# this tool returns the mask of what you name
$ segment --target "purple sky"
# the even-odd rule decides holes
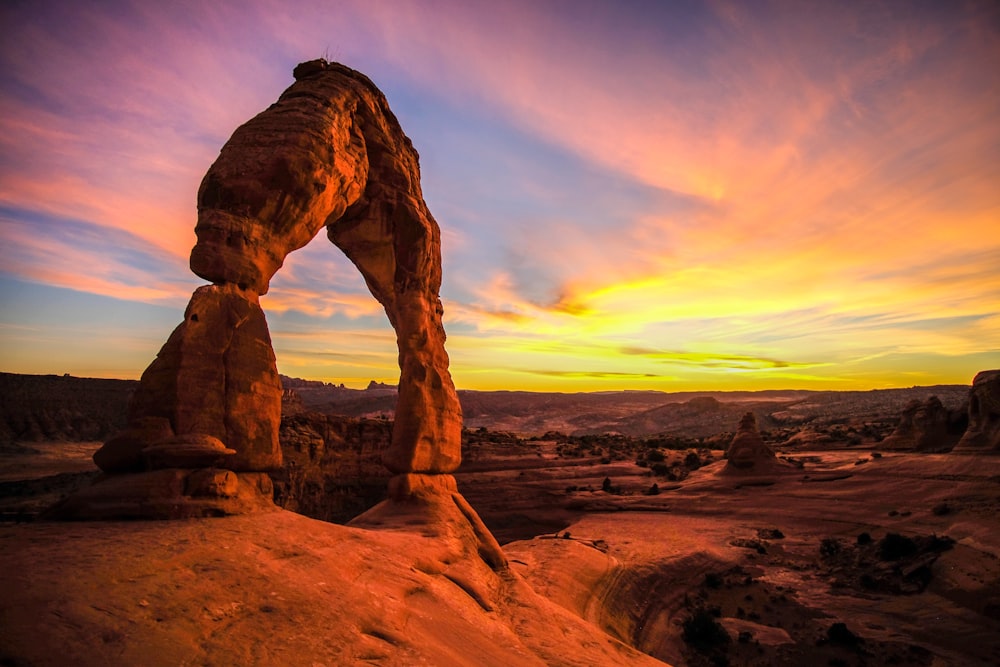
[[[579,390],[807,387],[841,389],[970,382],[976,370],[1000,366],[1000,22],[996,2],[706,2],[134,2],[42,2],[0,4],[0,371],[137,378],[182,316],[184,304],[200,282],[187,268],[199,181],[234,128],[278,98],[299,61],[327,56],[364,72],[382,89],[421,156],[423,192],[443,231],[445,327],[458,388]],[[282,373],[358,386],[398,378],[393,332],[356,271],[322,235],[288,260],[263,299]]]

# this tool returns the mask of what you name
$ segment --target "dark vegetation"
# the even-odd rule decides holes
[[[861,533],[853,544],[847,544],[835,538],[824,538],[819,545],[821,574],[829,579],[834,589],[850,589],[870,593],[874,592],[892,594],[916,594],[922,592],[930,582],[933,574],[932,566],[941,554],[953,547],[955,541],[946,536],[929,535],[925,536],[907,536],[888,531],[881,539],[875,541],[869,533]]]
[[[700,585],[683,599],[684,614],[679,635],[686,647],[682,654],[691,667],[713,667],[724,665],[794,666],[807,665],[930,665],[933,657],[927,650],[902,643],[864,638],[844,622],[830,620],[823,612],[802,605],[793,587],[772,583],[761,577],[764,571],[756,567],[736,566],[706,573]],[[777,642],[764,639],[767,632],[785,637]]]

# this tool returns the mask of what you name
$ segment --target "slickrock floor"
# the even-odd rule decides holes
[[[284,511],[249,516],[169,522],[39,523],[0,526],[0,664],[11,665],[379,665],[654,665],[663,664],[627,647],[532,591],[516,574],[492,580],[480,564],[454,563],[439,541],[423,535],[420,525],[371,531],[329,524]]]

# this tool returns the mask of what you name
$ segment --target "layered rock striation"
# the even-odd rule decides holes
[[[281,467],[283,457],[278,443],[282,390],[265,318],[258,302],[288,254],[310,242],[325,226],[328,237],[356,265],[396,331],[401,375],[391,444],[382,461],[400,480],[388,488],[405,497],[438,484],[447,492],[455,482],[444,478],[460,464],[462,414],[449,370],[442,322],[440,229],[422,198],[417,154],[379,90],[367,77],[340,64],[316,60],[295,67],[293,84],[271,106],[236,130],[204,177],[198,193],[197,242],[190,255],[191,271],[212,283],[196,290],[179,324],[145,372],[130,404],[128,427],[95,454],[95,463],[111,477],[99,485],[109,497],[108,507],[68,502],[59,512],[64,516],[101,518],[121,511],[123,495],[141,499],[143,485],[119,478],[173,469],[185,481],[193,470],[211,469],[253,479],[256,489],[261,475]],[[191,506],[185,482],[169,485],[176,507]],[[183,517],[203,510],[180,509],[175,514]],[[136,500],[134,514],[143,515],[142,503]]]

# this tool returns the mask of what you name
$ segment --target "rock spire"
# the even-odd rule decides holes
[[[736,432],[726,452],[727,463],[726,468],[747,471],[760,468],[775,461],[775,454],[763,441],[759,432],[755,416],[753,412],[747,412],[741,419]]]

